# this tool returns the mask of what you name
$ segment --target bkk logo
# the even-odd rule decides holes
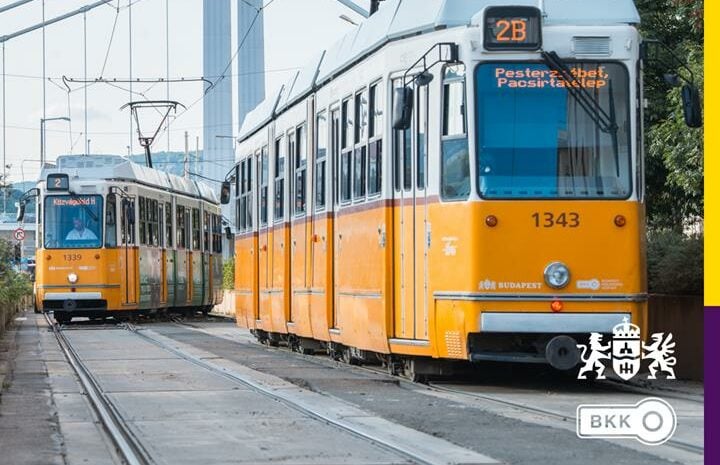
[[[673,356],[676,343],[672,341],[672,332],[665,337],[665,333],[655,333],[651,335],[652,344],[645,344],[641,339],[639,326],[629,323],[626,317],[623,323],[616,325],[613,329],[613,339],[607,345],[603,345],[603,335],[599,333],[591,333],[588,345],[580,344],[576,345],[581,351],[581,360],[583,364],[578,374],[578,379],[587,379],[587,374],[596,372],[596,379],[605,379],[606,360],[612,360],[613,371],[621,378],[626,381],[631,379],[639,372],[642,360],[650,361],[648,368],[649,372],[648,379],[655,379],[658,372],[666,374],[667,379],[675,379],[674,367],[678,360]]]

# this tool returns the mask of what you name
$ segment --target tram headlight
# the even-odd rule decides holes
[[[545,281],[551,288],[560,289],[566,287],[570,280],[570,270],[566,265],[560,262],[553,262],[547,266],[544,272]]]
[[[77,274],[73,273],[69,273],[67,277],[67,279],[70,284],[74,284],[77,283],[78,279],[78,278]]]

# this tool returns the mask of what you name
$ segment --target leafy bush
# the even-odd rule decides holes
[[[656,294],[697,295],[702,295],[704,289],[703,272],[704,248],[702,235],[688,236],[678,232],[669,230],[651,231],[648,235],[648,283],[650,292]]]
[[[230,290],[234,289],[235,264],[234,258],[224,262],[223,267],[223,289]]]

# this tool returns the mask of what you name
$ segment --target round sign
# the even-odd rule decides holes
[[[24,229],[20,228],[17,228],[14,232],[14,238],[19,241],[23,241],[25,238],[25,233]]]

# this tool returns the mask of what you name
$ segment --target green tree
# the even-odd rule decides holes
[[[649,104],[646,113],[646,176],[648,215],[649,226],[653,229],[672,229],[681,232],[686,222],[703,215],[703,130],[688,128],[684,123],[679,89],[671,86],[664,79],[665,74],[673,72],[690,79],[690,75],[674,62],[670,54],[661,52],[645,62],[645,96]],[[644,37],[661,41],[677,56],[687,61],[694,75],[696,85],[702,90],[703,76],[703,2],[698,0],[645,0],[637,3],[642,19],[641,31]]]

